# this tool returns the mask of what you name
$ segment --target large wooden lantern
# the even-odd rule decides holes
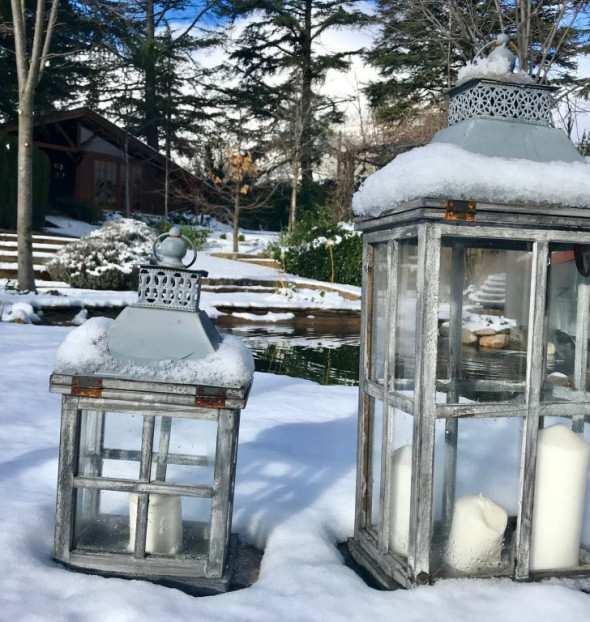
[[[194,593],[212,593],[228,590],[238,537],[230,532],[240,410],[245,406],[253,372],[252,356],[235,337],[221,338],[205,313],[198,308],[202,271],[188,271],[181,262],[187,250],[176,227],[155,251],[160,262],[141,268],[138,302],[124,310],[116,321],[94,318],[72,332],[58,351],[58,365],[50,380],[50,390],[63,395],[54,557],[74,570],[149,580],[177,586]]]
[[[356,224],[364,238],[362,348],[355,534],[348,544],[354,559],[385,587],[411,587],[445,577],[506,576],[524,580],[555,576],[590,576],[590,492],[588,482],[588,458],[590,446],[590,399],[588,347],[590,312],[590,168],[563,132],[549,126],[551,88],[516,82],[508,75],[504,81],[474,78],[450,92],[450,124],[427,146],[402,155],[366,181],[355,198]]]

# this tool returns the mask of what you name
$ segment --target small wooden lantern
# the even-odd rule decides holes
[[[590,492],[588,488],[588,457],[590,446],[590,387],[588,383],[588,343],[590,315],[590,270],[587,261],[590,238],[590,212],[585,205],[553,205],[544,199],[489,200],[486,187],[476,196],[467,196],[460,184],[447,196],[420,196],[405,200],[387,197],[383,209],[370,210],[372,197],[383,196],[383,187],[369,181],[359,194],[363,214],[356,223],[364,238],[362,347],[355,535],[348,543],[352,556],[382,587],[412,587],[444,577],[477,576],[507,576],[522,580],[559,576],[590,576]],[[450,126],[435,137],[432,144],[453,146],[449,153],[512,157],[515,172],[532,162],[571,166],[574,181],[590,173],[565,133],[549,126],[551,88],[477,78],[451,91]],[[410,153],[402,172],[412,179]]]
[[[50,390],[63,395],[54,558],[75,570],[160,582],[202,595],[224,591],[229,588],[238,535],[230,535],[240,410],[245,406],[253,372],[251,356],[238,340],[228,337],[245,371],[226,386],[210,378],[224,379],[223,341],[205,313],[198,308],[201,277],[208,273],[187,271],[181,262],[187,250],[176,227],[162,243],[158,265],[141,267],[138,303],[125,309],[107,331],[104,318],[97,318],[93,329],[81,327],[72,333],[58,354],[58,370],[51,375]],[[212,365],[218,368],[217,376],[210,375]]]

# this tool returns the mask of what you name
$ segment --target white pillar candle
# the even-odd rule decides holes
[[[578,566],[585,495],[590,449],[589,444],[563,424],[557,424],[539,431],[538,438],[530,555],[530,569],[537,570],[569,568]]]
[[[463,497],[456,502],[447,545],[446,558],[448,565],[462,572],[469,573],[494,568],[500,566],[502,546],[508,518],[507,512],[500,506],[488,498],[481,495]]]
[[[181,499],[177,496],[157,494],[149,494],[146,546],[146,553],[165,555],[175,555],[182,549],[182,526]],[[130,535],[129,550],[133,552],[135,543],[138,497],[137,493],[130,493]]]
[[[390,511],[391,515],[390,536],[390,548],[394,553],[404,556],[408,556],[411,490],[412,468],[412,445],[405,445],[393,452],[391,474],[391,504]]]

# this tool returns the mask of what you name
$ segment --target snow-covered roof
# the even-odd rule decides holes
[[[109,352],[107,339],[108,331],[115,321],[108,318],[96,317],[89,320],[68,334],[58,351],[55,371],[66,374],[79,375],[110,375],[118,378],[220,387],[245,387],[253,380],[254,364],[251,353],[239,339],[230,335],[224,335],[219,348],[204,358],[196,360],[155,360],[143,363],[113,355]]]
[[[561,206],[590,208],[590,166],[585,162],[537,162],[530,160],[488,156],[475,153],[453,144],[431,143],[398,156],[389,164],[367,178],[353,198],[354,213],[360,217],[376,217],[405,202],[420,198],[446,198],[501,203],[544,203]]]
[[[367,178],[353,198],[353,210],[357,217],[377,217],[409,201],[420,199],[454,199],[493,203],[561,206],[575,208],[590,208],[590,166],[579,153],[565,132],[550,126],[551,87],[478,77],[450,90],[449,126],[436,134],[430,144],[397,156],[391,163]],[[499,70],[497,64],[481,62],[471,68],[476,74],[484,69]]]

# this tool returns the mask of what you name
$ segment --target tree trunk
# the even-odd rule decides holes
[[[313,181],[313,173],[312,169],[313,159],[313,140],[311,124],[312,115],[311,111],[313,95],[312,88],[313,77],[312,68],[312,0],[305,0],[304,28],[302,34],[302,81],[301,104],[300,149],[300,166],[302,185],[305,189],[310,186]]]
[[[238,254],[239,250],[239,227],[240,203],[240,198],[239,185],[235,188],[234,198],[233,223],[233,252]]]
[[[299,172],[299,161],[297,157],[295,157],[292,163],[291,189],[289,213],[288,232],[292,234],[294,231],[296,219],[297,201],[297,192]]]
[[[144,71],[145,79],[145,105],[144,134],[148,145],[158,151],[159,146],[158,141],[158,123],[156,81],[157,81],[156,68],[155,29],[154,4],[154,0],[147,0],[146,5],[146,39],[145,44],[146,48],[144,61],[145,63]]]
[[[32,244],[32,225],[33,203],[32,183],[33,167],[32,153],[33,135],[33,98],[32,93],[21,93],[18,123],[17,179],[18,190],[17,195],[17,236],[18,258],[18,286],[20,291],[36,291],[33,263]]]

